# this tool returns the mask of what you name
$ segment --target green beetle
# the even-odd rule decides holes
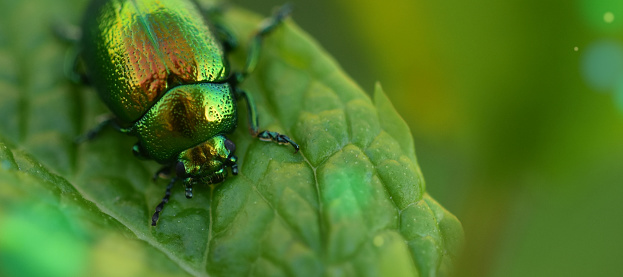
[[[289,7],[285,6],[265,22],[252,39],[245,71],[232,73],[225,57],[225,50],[234,46],[235,42],[225,29],[207,20],[206,14],[192,0],[95,0],[89,6],[82,27],[82,38],[80,42],[80,56],[86,70],[86,79],[95,86],[100,97],[114,115],[83,136],[80,140],[91,139],[106,125],[113,125],[120,131],[137,137],[138,141],[132,150],[137,156],[155,160],[165,166],[155,176],[174,170],[176,174],[167,187],[165,195],[152,217],[152,225],[155,226],[164,204],[168,202],[171,188],[177,180],[183,180],[186,198],[192,198],[192,185],[217,183],[226,179],[228,166],[234,175],[238,172],[235,144],[224,136],[234,131],[237,120],[236,101],[244,97],[248,111],[249,129],[252,135],[262,140],[292,145],[298,152],[299,146],[286,136],[275,132],[267,131],[259,132],[256,109],[251,95],[236,87],[254,68],[257,62],[262,38],[277,26],[289,13]]]

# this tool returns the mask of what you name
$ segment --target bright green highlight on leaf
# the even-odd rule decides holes
[[[0,69],[0,114],[5,120],[0,125],[0,221],[3,225],[0,240],[0,251],[0,263],[8,258],[15,260],[14,265],[34,263],[40,268],[49,268],[50,275],[153,276],[444,276],[449,274],[463,238],[462,228],[458,220],[427,195],[423,178],[416,161],[413,140],[406,124],[396,112],[379,85],[375,86],[373,99],[349,79],[325,52],[290,20],[267,38],[256,71],[242,86],[256,97],[261,127],[288,134],[301,145],[301,153],[293,154],[290,148],[255,140],[247,134],[244,110],[239,117],[238,128],[230,137],[237,145],[241,173],[214,187],[196,186],[193,199],[187,200],[180,185],[173,188],[171,200],[163,212],[157,227],[150,227],[150,216],[162,196],[167,181],[151,182],[150,177],[159,166],[152,162],[135,159],[130,150],[134,139],[107,130],[96,140],[77,146],[71,140],[96,123],[96,117],[107,111],[90,88],[71,85],[57,68],[62,68],[67,47],[53,37],[49,29],[50,11],[32,11],[33,4],[13,3],[0,5],[0,27],[18,23],[20,17],[2,16],[11,13],[27,12],[40,19],[19,32],[2,29],[7,40],[0,41],[0,63],[11,64]],[[226,23],[244,46],[262,17],[232,8],[224,15]],[[78,19],[85,1],[69,1],[53,12],[57,17]],[[241,68],[246,52],[242,46],[231,55],[234,69]],[[61,243],[71,259],[60,256],[47,257],[46,252]],[[46,243],[37,243],[43,231],[54,229],[55,239]],[[5,267],[0,266],[0,275],[15,274]],[[25,254],[38,247],[38,255]]]
[[[9,275],[16,276],[76,276],[84,272],[88,253],[84,241],[80,239],[80,234],[76,235],[66,224],[61,216],[48,210],[39,210],[16,206],[11,209],[7,214],[1,213],[0,222],[0,244],[3,254],[0,260],[0,267],[4,268]],[[38,265],[33,268],[32,264]]]

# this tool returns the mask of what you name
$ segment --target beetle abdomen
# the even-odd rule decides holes
[[[123,122],[130,123],[137,120],[150,109],[155,102],[173,86],[189,83],[223,81],[228,73],[222,47],[211,33],[198,9],[192,2],[185,0],[138,1],[126,0],[111,0],[109,1],[94,1],[90,7],[84,22],[84,33],[83,40],[84,58],[88,73],[100,96],[115,115]]]

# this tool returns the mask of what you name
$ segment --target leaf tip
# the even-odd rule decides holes
[[[409,127],[403,118],[399,114],[385,93],[379,81],[375,82],[374,98],[374,102],[377,109],[378,115],[382,128],[394,138],[398,142],[405,153],[412,161],[416,162],[415,153],[415,149],[412,135]]]

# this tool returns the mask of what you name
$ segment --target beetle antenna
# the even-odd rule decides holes
[[[168,203],[171,194],[171,190],[173,185],[177,180],[176,178],[172,178],[168,185],[166,189],[165,195],[162,200],[157,207],[156,206],[155,212],[152,217],[152,221],[151,226],[156,226],[161,211],[162,211],[165,204]]]

